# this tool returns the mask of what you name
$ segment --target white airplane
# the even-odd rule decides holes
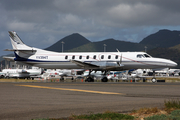
[[[85,82],[94,82],[94,79],[98,79],[104,77],[104,71],[96,71],[92,70],[94,71],[89,70],[85,70],[87,71],[84,71],[83,75],[80,76],[85,77],[89,77],[92,79],[85,79]],[[109,78],[108,77],[108,79],[109,79]]]
[[[42,76],[44,79],[44,75],[47,79],[47,76],[55,76],[56,75],[61,76],[60,80],[64,80],[64,77],[72,77],[72,80],[74,80],[74,76],[77,76],[77,72],[81,72],[85,70],[80,69],[76,70],[78,69],[70,69],[72,70],[66,69],[59,69],[53,70],[55,69],[51,70],[53,69],[48,69],[45,71],[44,72]]]
[[[84,70],[83,76],[88,76],[90,74],[93,76],[101,77],[103,74],[103,72],[101,71],[92,71],[86,70],[85,72]],[[92,73],[89,73],[90,72]]]
[[[22,63],[42,68],[51,69],[88,69],[91,71],[104,71],[105,75],[108,71],[120,71],[134,69],[150,69],[168,67],[174,67],[178,65],[174,62],[170,60],[159,58],[154,58],[144,52],[91,52],[72,52],[64,53],[66,52],[61,53],[53,52],[36,48],[25,45],[17,34],[17,33],[13,31],[9,31],[9,34],[13,49],[11,50],[10,49],[6,49],[6,51],[10,51],[14,51],[15,57],[15,58],[10,57],[6,59],[12,59],[18,63]],[[107,82],[108,78],[105,76],[102,78],[102,82]],[[91,81],[92,79],[91,77],[87,77],[88,81]]]
[[[41,69],[3,69],[2,72],[4,75],[4,77],[11,78],[32,78],[30,79],[34,80],[34,78],[40,75],[41,75],[42,71],[41,73]]]
[[[133,71],[132,70],[131,77],[135,77],[133,78],[138,77],[147,76],[148,74],[148,72],[154,72],[152,70],[148,69],[138,69]]]
[[[108,71],[110,72],[106,73],[108,81],[109,80],[116,80],[120,78],[119,75],[121,75],[127,71],[117,71],[119,72],[115,71]],[[98,79],[104,77],[104,72],[100,71],[91,71],[93,72],[89,73],[89,70],[86,70],[82,76],[85,77],[86,77],[90,74],[90,76],[96,78],[94,79]],[[92,82],[94,81],[89,81],[85,80],[88,82]]]

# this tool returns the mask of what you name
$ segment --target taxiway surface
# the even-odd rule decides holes
[[[180,83],[127,83],[0,83],[0,119],[8,119],[27,120],[39,118],[58,118],[71,116],[73,114],[78,115],[82,114],[95,113],[101,113],[107,111],[125,112],[133,110],[144,107],[163,107],[164,101],[175,98],[180,98]]]

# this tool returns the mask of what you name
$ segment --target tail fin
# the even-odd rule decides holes
[[[24,44],[20,38],[17,34],[16,32],[12,31],[8,31],[9,33],[10,38],[12,45],[13,49],[18,51],[19,50],[32,50],[32,48]]]
[[[13,49],[11,50],[12,49],[7,49],[4,51],[14,51],[14,52],[16,59],[16,60],[23,61],[21,60],[26,60],[25,58],[30,56],[36,53],[37,49],[32,47],[30,47],[24,44],[20,38],[16,33],[17,32],[12,31],[8,31],[9,33],[10,38],[12,45]]]

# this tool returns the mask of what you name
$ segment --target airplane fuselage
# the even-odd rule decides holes
[[[40,49],[35,48],[32,50],[37,50],[37,52],[35,53],[28,51],[22,51],[24,52],[19,51],[19,55],[25,57],[17,57],[16,56],[15,61],[23,62],[27,64],[43,68],[50,69],[96,69],[96,70],[100,69],[121,70],[136,69],[140,68],[145,69],[150,69],[168,67],[173,67],[177,64],[167,59],[155,58],[154,58],[150,56],[144,52],[75,52],[67,53],[69,52],[60,53],[42,50]],[[92,66],[82,66],[72,62],[73,60],[78,61],[89,64],[97,65],[100,67]],[[120,67],[118,63],[121,61],[122,66],[124,67]]]

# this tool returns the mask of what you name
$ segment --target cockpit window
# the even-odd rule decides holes
[[[150,58],[151,56],[147,54],[145,54],[143,55],[147,58]]]
[[[137,58],[150,58],[151,56],[147,54],[139,54],[138,53]]]
[[[145,57],[141,54],[139,54],[138,53],[137,58],[143,58]]]

